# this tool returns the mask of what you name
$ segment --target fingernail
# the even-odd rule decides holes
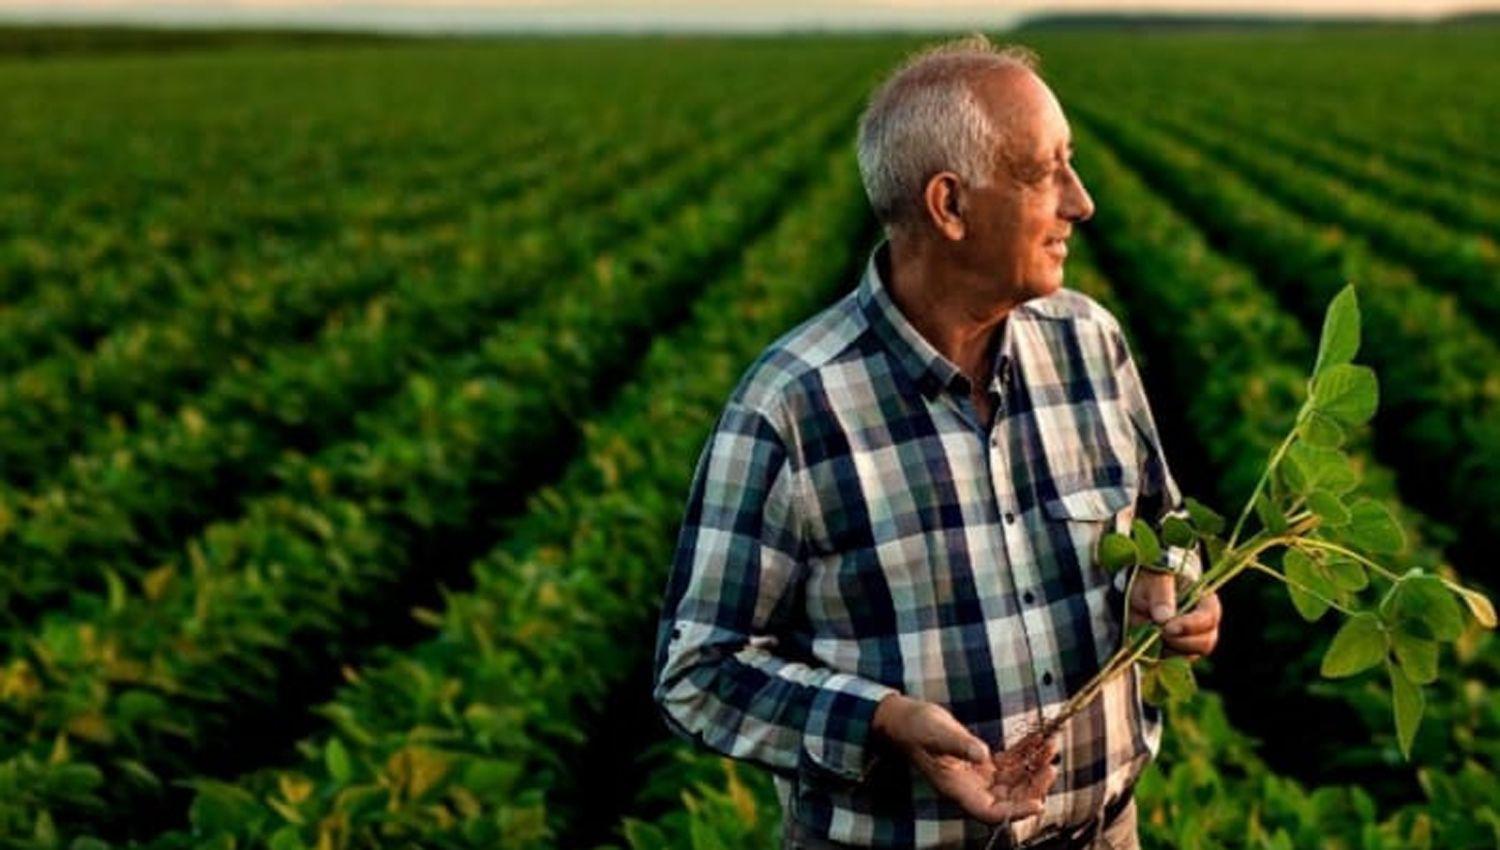
[[[975,762],[982,762],[988,758],[989,754],[983,746],[975,745],[970,748],[969,759]]]
[[[1158,604],[1152,608],[1152,616],[1157,623],[1161,623],[1171,618],[1173,614],[1173,609],[1165,604]]]
[[[1183,631],[1181,623],[1173,623],[1166,626],[1163,631],[1168,636],[1177,636]]]

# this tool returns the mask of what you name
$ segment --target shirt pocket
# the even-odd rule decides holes
[[[1119,399],[1097,398],[1084,401],[1057,404],[1037,409],[1034,418],[1037,437],[1040,444],[1041,463],[1035,468],[1037,493],[1050,516],[1082,520],[1100,520],[1108,518],[1134,499],[1139,485],[1139,448],[1134,424]]]
[[[1102,594],[1111,588],[1111,576],[1097,565],[1095,557],[1100,539],[1109,531],[1128,532],[1135,511],[1136,491],[1132,484],[1116,484],[1084,488],[1059,494],[1042,502],[1042,510],[1047,522],[1055,526],[1053,538],[1057,542],[1059,533],[1065,534],[1072,552],[1053,551],[1060,569],[1077,568],[1080,583],[1087,594]]]
[[[1052,406],[1038,411],[1035,421],[1041,462],[1033,465],[1036,491],[1044,514],[1054,520],[1069,522],[1079,548],[1088,554],[1084,563],[1091,565],[1093,547],[1105,530],[1128,531],[1139,491],[1139,452],[1134,425],[1118,399],[1099,399]]]

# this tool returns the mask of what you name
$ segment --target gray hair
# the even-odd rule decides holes
[[[973,88],[973,82],[985,72],[1019,67],[1035,72],[1038,62],[1035,53],[1021,46],[995,47],[981,34],[932,47],[911,57],[874,92],[859,122],[857,146],[858,163],[864,187],[875,214],[887,231],[919,219],[924,182],[939,171],[952,171],[971,186],[987,187],[998,147],[997,131]]]

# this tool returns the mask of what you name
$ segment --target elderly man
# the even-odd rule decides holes
[[[1136,847],[1132,782],[1159,746],[1160,717],[1139,701],[1136,677],[1121,677],[1029,759],[1012,747],[1092,676],[1118,644],[1125,576],[1111,580],[1092,559],[1099,536],[1139,515],[1157,519],[1179,502],[1133,360],[1115,318],[1085,296],[1061,288],[1068,238],[1094,207],[1071,163],[1070,127],[1029,53],[974,38],[918,54],[873,95],[859,127],[859,161],[868,197],[886,232],[855,291],[773,344],[754,364],[731,397],[699,462],[658,633],[655,695],[672,729],[696,742],[775,771],[784,810],[784,845],[797,848],[880,847]],[[1147,571],[1136,582],[1132,611],[1163,623],[1168,649],[1195,658],[1216,645],[1220,607],[1217,598],[1177,617],[1172,574]],[[1199,572],[1198,552],[1167,551],[1185,576]]]

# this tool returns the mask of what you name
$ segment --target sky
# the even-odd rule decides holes
[[[823,28],[846,29],[1004,27],[1031,13],[1075,11],[1207,12],[1330,15],[1378,15],[1422,19],[1458,12],[1500,7],[1500,0],[1149,0],[1112,3],[1099,0],[1012,0],[1002,3],[971,0],[671,0],[321,0],[0,0],[0,19],[63,22],[111,22],[188,25],[270,25],[436,31],[588,29],[593,30],[759,30]]]

